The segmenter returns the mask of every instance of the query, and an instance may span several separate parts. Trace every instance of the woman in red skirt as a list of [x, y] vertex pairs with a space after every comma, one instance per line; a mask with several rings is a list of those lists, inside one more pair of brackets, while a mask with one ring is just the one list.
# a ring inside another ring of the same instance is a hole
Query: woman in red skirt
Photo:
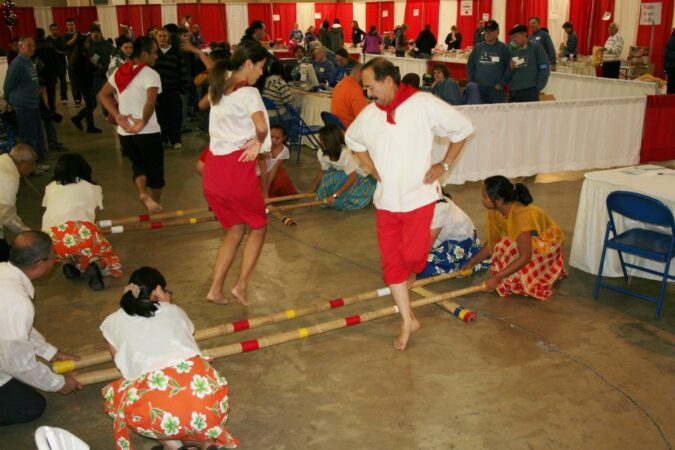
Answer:
[[[203, 179], [204, 195], [210, 207], [227, 232], [217, 252], [212, 284], [207, 295], [208, 300], [217, 304], [226, 304], [230, 302], [223, 292], [225, 280], [238, 248], [248, 229], [248, 236], [245, 240], [238, 279], [230, 292], [239, 303], [246, 306], [246, 288], [248, 280], [255, 266], [264, 242], [267, 220], [264, 197], [256, 171], [259, 152], [269, 152], [271, 146], [268, 117], [259, 91], [253, 86], [261, 75], [269, 53], [259, 44], [240, 45], [230, 61], [231, 76], [226, 79], [228, 68], [225, 61], [218, 61], [210, 74], [210, 87], [208, 97], [210, 108], [209, 126], [210, 148], [204, 168]], [[261, 172], [262, 182], [266, 183], [267, 171]]]

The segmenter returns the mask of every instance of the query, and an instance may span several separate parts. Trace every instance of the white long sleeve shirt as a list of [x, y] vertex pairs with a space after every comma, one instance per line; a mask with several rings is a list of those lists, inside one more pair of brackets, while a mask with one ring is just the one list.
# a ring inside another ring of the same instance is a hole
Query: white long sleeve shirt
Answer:
[[604, 46], [606, 50], [603, 54], [603, 61], [608, 62], [619, 61], [621, 58], [621, 54], [623, 50], [624, 43], [623, 39], [618, 32], [617, 33], [608, 37], [606, 42]]
[[8, 228], [14, 232], [18, 233], [29, 229], [22, 221], [17, 214], [16, 207], [16, 197], [18, 192], [20, 180], [20, 175], [14, 162], [8, 154], [4, 154], [0, 156], [0, 239], [4, 238], [4, 227]]
[[48, 366], [38, 361], [35, 356], [39, 356], [47, 360], [53, 358], [57, 351], [55, 347], [46, 342], [42, 335], [33, 327], [34, 315], [34, 307], [31, 300], [34, 295], [34, 287], [26, 275], [19, 269], [8, 262], [0, 263], [0, 321], [0, 386], [4, 385], [13, 378], [43, 391], [58, 391], [64, 386], [65, 380], [63, 376], [54, 374]]

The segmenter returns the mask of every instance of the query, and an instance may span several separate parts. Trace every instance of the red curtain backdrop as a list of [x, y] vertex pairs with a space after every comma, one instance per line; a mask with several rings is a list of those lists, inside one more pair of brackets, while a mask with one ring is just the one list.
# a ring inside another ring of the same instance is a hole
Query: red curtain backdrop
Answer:
[[297, 20], [297, 11], [295, 3], [274, 3], [272, 6], [272, 14], [279, 15], [280, 21], [272, 21], [268, 28], [273, 39], [281, 38], [285, 42], [289, 41], [289, 36], [294, 24]]
[[[379, 34], [388, 31], [393, 31], [394, 25], [394, 1], [390, 2], [372, 2], [366, 3], [366, 24], [359, 24], [362, 29], [367, 32], [371, 25], [375, 25]], [[385, 10], [387, 13], [387, 17], [382, 16]]]
[[648, 96], [645, 116], [644, 127], [640, 159], [641, 163], [652, 161], [665, 161], [675, 159], [675, 127], [672, 126], [675, 113], [675, 94], [670, 95]]
[[70, 19], [74, 20], [78, 30], [82, 32], [88, 32], [92, 23], [98, 20], [96, 7], [52, 7], [52, 11], [54, 23], [58, 25], [61, 33], [64, 33], [66, 29], [66, 20], [70, 18]]
[[[427, 24], [431, 26], [432, 33], [440, 40], [438, 33], [440, 10], [440, 0], [407, 0], [405, 10], [404, 22], [408, 27], [406, 34], [408, 38], [415, 40], [419, 34]], [[414, 15], [416, 9], [419, 15]]]
[[[7, 52], [11, 46], [11, 41], [13, 37], [19, 38], [23, 36], [28, 36], [35, 37], [35, 30], [36, 26], [32, 7], [18, 7], [13, 10], [17, 16], [13, 30], [10, 30], [3, 21], [0, 25], [0, 46]], [[49, 30], [46, 30], [48, 35]]]
[[262, 4], [254, 4], [250, 3], [247, 5], [248, 13], [248, 27], [254, 20], [259, 20], [265, 23], [267, 29], [267, 33], [271, 35], [272, 11], [270, 3]]
[[[613, 15], [614, 11], [614, 0], [570, 0], [570, 9], [569, 20], [573, 25], [574, 29], [578, 37], [580, 54], [590, 55], [594, 45], [603, 46], [608, 36], [608, 26], [614, 19]], [[609, 21], [603, 21], [602, 17], [608, 10], [612, 15]], [[627, 46], [631, 43], [625, 43]]]
[[318, 31], [324, 19], [328, 19], [332, 27], [335, 18], [338, 18], [344, 30], [345, 42], [351, 42], [352, 25], [353, 17], [353, 3], [315, 3], [315, 13], [321, 13], [321, 19], [315, 19], [315, 26]]
[[126, 5], [124, 6], [116, 6], [118, 24], [131, 26], [134, 32], [135, 36], [145, 35], [151, 27], [159, 28], [163, 26], [161, 14], [161, 5]]
[[226, 24], [227, 20], [226, 9], [226, 4], [207, 4], [203, 3], [199, 5], [199, 22], [193, 19], [191, 23], [199, 25], [206, 45], [213, 41], [227, 41], [227, 28]]
[[[482, 19], [484, 14], [487, 14], [488, 18], [492, 19], [491, 10], [492, 12], [492, 0], [473, 0], [473, 14], [468, 16], [461, 15], [461, 2], [457, 1], [457, 21], [456, 25], [462, 34], [462, 49], [473, 45], [473, 34], [477, 27], [477, 23], [479, 19]], [[446, 30], [441, 30], [441, 36], [439, 36], [439, 41], [444, 41], [446, 36], [450, 33], [450, 29]]]
[[[505, 30], [508, 37], [508, 31], [517, 24], [528, 25], [529, 18], [533, 16], [539, 17], [541, 20], [541, 26], [546, 27], [547, 22], [548, 4], [548, 0], [506, 0], [506, 19]], [[579, 0], [582, 1], [591, 1], [589, 0]]]
[[[673, 17], [674, 0], [661, 0], [657, 3], [662, 3], [662, 11], [661, 24], [654, 27], [654, 36], [651, 60], [654, 64], [654, 75], [658, 77], [663, 77], [663, 55], [664, 47], [672, 31], [671, 25]], [[651, 38], [651, 25], [639, 25], [636, 42], [640, 46], [649, 47]], [[651, 3], [655, 1], [646, 0], [642, 0], [640, 4]], [[624, 45], [631, 45], [627, 41]], [[675, 80], [668, 80], [675, 83]]]

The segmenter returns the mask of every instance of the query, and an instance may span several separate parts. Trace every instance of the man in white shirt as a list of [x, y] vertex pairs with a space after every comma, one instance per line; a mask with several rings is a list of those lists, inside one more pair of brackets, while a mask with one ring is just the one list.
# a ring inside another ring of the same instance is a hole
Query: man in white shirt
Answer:
[[34, 307], [31, 300], [34, 295], [33, 280], [48, 276], [56, 260], [51, 240], [45, 233], [37, 231], [28, 231], [18, 234], [12, 248], [9, 262], [0, 263], [0, 312], [0, 393], [0, 426], [32, 421], [41, 416], [47, 406], [44, 397], [34, 389], [68, 394], [83, 387], [71, 374], [55, 375], [48, 366], [37, 360], [36, 355], [48, 361], [79, 359], [79, 357], [58, 351], [55, 347], [47, 343], [40, 333], [33, 327], [34, 315]]
[[621, 62], [621, 55], [624, 43], [623, 39], [619, 34], [619, 26], [615, 23], [611, 23], [608, 28], [610, 34], [606, 41], [603, 51], [602, 77], [607, 78], [618, 79], [619, 77]]
[[[410, 307], [409, 290], [417, 274], [424, 269], [431, 246], [430, 228], [435, 204], [442, 194], [437, 179], [445, 173], [463, 148], [466, 139], [474, 130], [470, 121], [452, 106], [428, 93], [423, 93], [401, 83], [398, 68], [383, 58], [375, 58], [363, 66], [362, 83], [373, 103], [364, 108], [346, 132], [346, 143], [360, 159], [363, 165], [378, 181], [374, 197], [379, 248], [381, 253], [384, 281], [389, 286], [403, 321], [400, 335], [393, 345], [403, 351], [412, 333], [420, 327]], [[451, 143], [442, 162], [431, 165], [431, 158], [434, 135], [447, 136]]]
[[[115, 117], [123, 154], [132, 161], [134, 183], [141, 201], [150, 213], [157, 213], [163, 210], [159, 202], [164, 184], [164, 151], [160, 127], [156, 117], [155, 108], [158, 94], [163, 92], [159, 74], [151, 68], [157, 60], [158, 45], [150, 38], [143, 36], [136, 39], [133, 45], [133, 63], [121, 65], [108, 79], [99, 93], [99, 99], [104, 108]], [[151, 189], [151, 195], [146, 194], [147, 187]]]
[[4, 236], [4, 228], [6, 227], [16, 234], [30, 229], [22, 221], [17, 213], [16, 206], [16, 197], [18, 192], [21, 176], [28, 176], [35, 170], [37, 154], [28, 144], [18, 144], [7, 154], [0, 155], [0, 262], [8, 261], [9, 255], [10, 247]]

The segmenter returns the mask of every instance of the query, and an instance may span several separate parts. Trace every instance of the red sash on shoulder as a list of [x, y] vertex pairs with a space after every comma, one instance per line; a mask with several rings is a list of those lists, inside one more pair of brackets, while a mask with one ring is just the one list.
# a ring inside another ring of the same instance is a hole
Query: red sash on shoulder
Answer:
[[394, 120], [393, 114], [394, 110], [418, 91], [412, 87], [402, 83], [399, 86], [398, 92], [390, 104], [385, 106], [375, 103], [377, 107], [387, 113], [387, 122], [391, 124], [396, 124]]
[[121, 94], [131, 82], [135, 77], [146, 65], [143, 62], [134, 68], [134, 61], [130, 61], [126, 63], [121, 65], [115, 73], [114, 77], [118, 92]]

